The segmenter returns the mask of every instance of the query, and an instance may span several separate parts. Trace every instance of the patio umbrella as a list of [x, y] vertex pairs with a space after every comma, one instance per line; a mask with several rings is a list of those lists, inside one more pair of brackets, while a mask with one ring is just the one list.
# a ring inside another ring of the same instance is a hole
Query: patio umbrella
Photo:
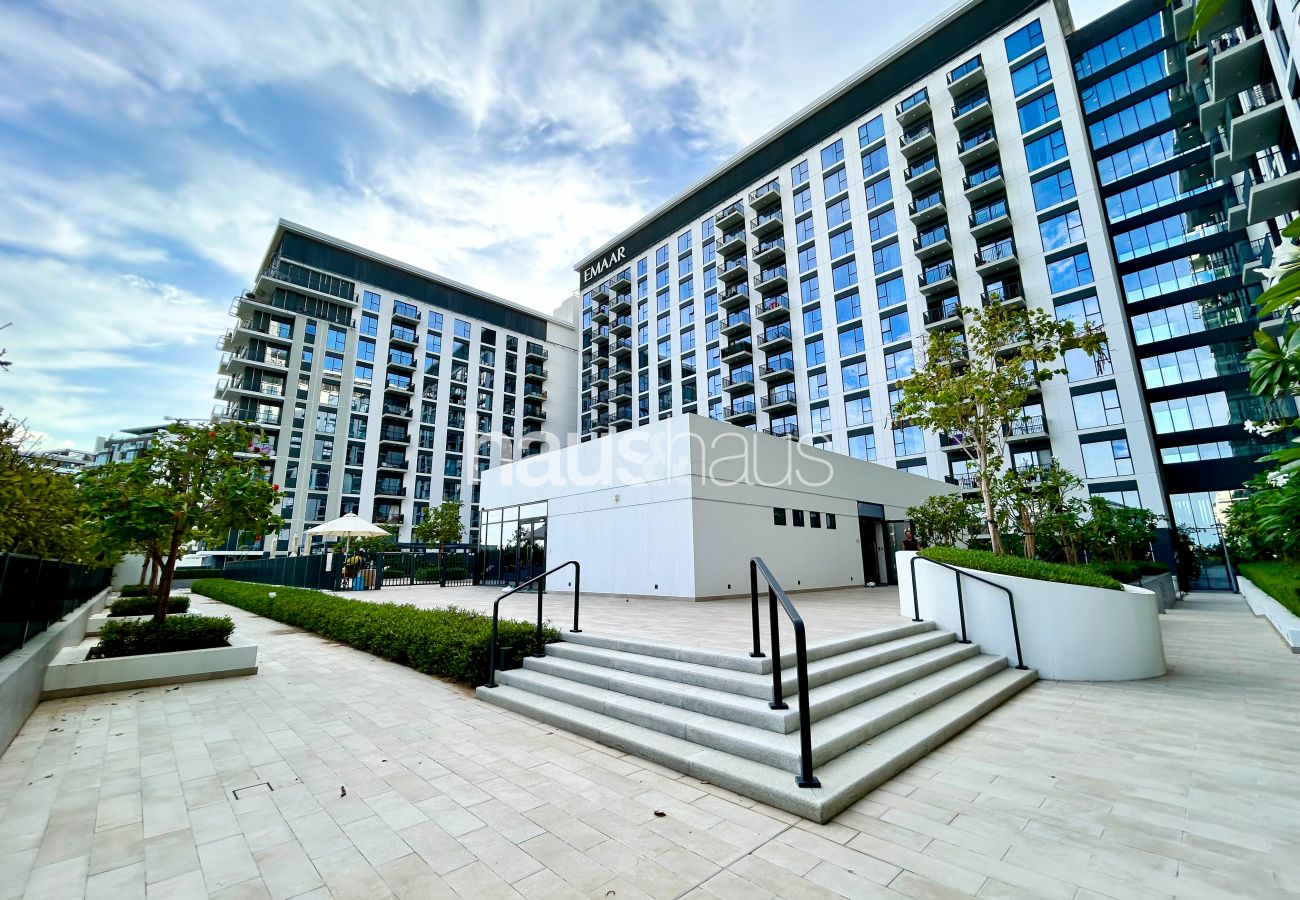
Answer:
[[361, 518], [354, 513], [348, 513], [341, 517], [321, 524], [307, 530], [305, 534], [310, 534], [326, 536], [342, 536], [346, 538], [345, 553], [350, 550], [350, 536], [364, 537], [375, 536], [383, 536], [390, 534], [385, 529]]

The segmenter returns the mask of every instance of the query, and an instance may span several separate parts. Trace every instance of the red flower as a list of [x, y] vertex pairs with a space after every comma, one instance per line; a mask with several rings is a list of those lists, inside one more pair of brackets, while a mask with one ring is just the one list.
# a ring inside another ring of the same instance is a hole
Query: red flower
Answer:
[[209, 431], [208, 436], [211, 438], [215, 438], [216, 434], [215, 431]]
[[280, 486], [277, 484], [273, 484], [273, 490], [277, 492], [280, 490]]

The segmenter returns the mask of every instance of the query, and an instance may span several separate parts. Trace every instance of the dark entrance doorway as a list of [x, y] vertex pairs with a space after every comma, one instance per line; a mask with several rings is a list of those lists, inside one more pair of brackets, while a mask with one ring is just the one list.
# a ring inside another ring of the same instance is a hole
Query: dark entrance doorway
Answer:
[[885, 510], [881, 504], [859, 501], [857, 505], [864, 584], [879, 584], [892, 582], [888, 554], [881, 552], [884, 545], [884, 536]]

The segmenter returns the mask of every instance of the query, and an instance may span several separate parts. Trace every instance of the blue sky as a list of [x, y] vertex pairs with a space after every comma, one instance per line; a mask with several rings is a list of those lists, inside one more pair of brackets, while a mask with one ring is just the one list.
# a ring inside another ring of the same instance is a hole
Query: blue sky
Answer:
[[[768, 0], [630, 3], [419, 0], [286, 0], [279, 2], [156, 0], [46, 0], [0, 4], [0, 326], [11, 370], [0, 374], [0, 404], [54, 446], [92, 447], [96, 436], [177, 416], [207, 416], [214, 404], [218, 336], [228, 327], [230, 298], [246, 287], [279, 217], [288, 218], [548, 312], [576, 286], [571, 266], [582, 256], [943, 11], [948, 4]], [[1116, 0], [1080, 0], [1072, 5], [1079, 24], [1115, 5]]]

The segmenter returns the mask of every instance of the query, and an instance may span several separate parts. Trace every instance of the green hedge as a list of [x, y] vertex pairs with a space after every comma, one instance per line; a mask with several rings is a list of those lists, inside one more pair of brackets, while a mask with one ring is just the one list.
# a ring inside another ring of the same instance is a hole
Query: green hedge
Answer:
[[[206, 579], [193, 585], [193, 592], [311, 632], [428, 674], [446, 677], [478, 686], [487, 680], [491, 627], [491, 615], [458, 608], [421, 609], [410, 605], [370, 602], [339, 597], [314, 590]], [[535, 624], [503, 619], [499, 626], [499, 643], [513, 648], [513, 659], [536, 652]], [[544, 629], [544, 644], [560, 639], [557, 631], [551, 628]]]
[[196, 580], [206, 578], [220, 578], [224, 576], [223, 570], [211, 567], [189, 567], [185, 568], [178, 568], [174, 571], [173, 580]]
[[110, 658], [226, 646], [234, 627], [232, 621], [227, 617], [187, 616], [165, 619], [162, 623], [131, 621], [106, 621], [102, 628], [99, 643], [89, 651], [88, 659]]
[[1241, 575], [1247, 578], [1255, 585], [1276, 600], [1294, 614], [1300, 615], [1300, 563], [1275, 560], [1241, 563], [1237, 567]]
[[1170, 574], [1168, 567], [1152, 560], [1136, 560], [1134, 561], [1111, 561], [1091, 563], [1089, 567], [1107, 576], [1126, 583], [1136, 583], [1143, 577]]
[[134, 584], [132, 585], [122, 585], [119, 589], [120, 596], [128, 598], [133, 597], [143, 597], [148, 595], [150, 591], [150, 585], [144, 584]]
[[1087, 566], [1045, 562], [1007, 555], [996, 555], [987, 551], [945, 547], [930, 547], [919, 551], [922, 557], [946, 564], [997, 574], [1114, 590], [1123, 590], [1120, 582]]
[[[109, 617], [152, 615], [155, 611], [156, 604], [152, 597], [122, 597], [110, 604], [109, 609]], [[188, 611], [189, 599], [183, 596], [172, 596], [169, 600], [167, 609], [168, 613], [184, 613]]]

